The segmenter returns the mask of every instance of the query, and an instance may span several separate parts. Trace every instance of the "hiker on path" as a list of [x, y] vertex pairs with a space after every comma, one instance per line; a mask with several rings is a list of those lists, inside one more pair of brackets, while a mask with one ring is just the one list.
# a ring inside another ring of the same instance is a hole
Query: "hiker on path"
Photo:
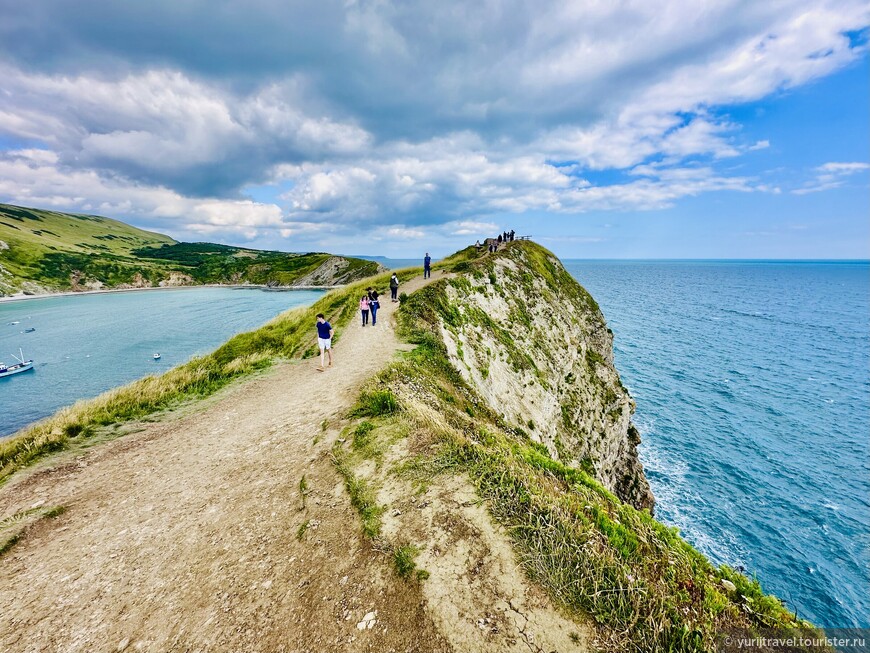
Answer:
[[367, 295], [369, 302], [369, 307], [371, 312], [372, 322], [371, 321], [372, 326], [376, 326], [377, 316], [377, 312], [380, 307], [379, 300], [379, 293], [371, 287], [367, 287]]
[[324, 371], [325, 367], [325, 354], [328, 355], [328, 366], [332, 367], [331, 341], [334, 334], [334, 331], [329, 322], [326, 321], [324, 314], [320, 313], [316, 315], [317, 321], [316, 326], [318, 334], [318, 344], [320, 351], [320, 366], [317, 371]]
[[398, 301], [397, 296], [398, 292], [399, 282], [397, 275], [393, 273], [390, 279], [390, 283], [391, 299], [394, 303]]
[[427, 251], [424, 258], [424, 278], [431, 278], [431, 257]]
[[362, 320], [362, 327], [364, 327], [368, 324], [369, 316], [370, 305], [368, 295], [366, 294], [362, 296], [362, 297], [359, 303], [359, 307], [361, 312]]
[[500, 244], [502, 243], [502, 236], [500, 233], [497, 238], [497, 243]]
[[509, 233], [509, 239], [512, 243], [514, 241], [515, 235], [515, 231], [513, 230], [512, 229]]

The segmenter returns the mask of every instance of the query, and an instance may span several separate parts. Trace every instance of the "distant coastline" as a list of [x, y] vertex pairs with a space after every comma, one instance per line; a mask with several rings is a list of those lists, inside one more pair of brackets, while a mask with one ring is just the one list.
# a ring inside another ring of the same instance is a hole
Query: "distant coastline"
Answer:
[[277, 292], [319, 290], [329, 290], [342, 287], [344, 284], [328, 286], [272, 286], [253, 284], [200, 284], [198, 285], [170, 286], [161, 287], [155, 286], [136, 288], [120, 288], [79, 291], [68, 291], [33, 294], [27, 295], [23, 293], [0, 297], [0, 304], [10, 302], [50, 298], [117, 293], [164, 290], [183, 290], [201, 288], [248, 289], [254, 289]]

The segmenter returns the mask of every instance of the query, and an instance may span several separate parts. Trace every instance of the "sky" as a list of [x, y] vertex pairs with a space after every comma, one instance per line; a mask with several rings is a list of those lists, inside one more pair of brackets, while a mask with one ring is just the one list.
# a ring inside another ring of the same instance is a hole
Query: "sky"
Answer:
[[592, 1], [502, 0], [420, 2], [379, 0], [151, 0], [147, 3], [0, 0], [0, 202], [112, 217], [186, 241], [209, 241], [280, 250], [415, 257], [427, 251], [438, 257], [508, 228], [532, 237], [564, 258], [870, 258], [870, 7], [865, 0]]

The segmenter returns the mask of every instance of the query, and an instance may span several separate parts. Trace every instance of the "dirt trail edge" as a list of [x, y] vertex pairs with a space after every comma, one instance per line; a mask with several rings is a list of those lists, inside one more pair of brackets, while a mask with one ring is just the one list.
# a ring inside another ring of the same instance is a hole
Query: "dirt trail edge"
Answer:
[[[335, 351], [335, 365], [324, 373], [316, 371], [317, 359], [277, 365], [265, 374], [236, 384], [196, 409], [94, 449], [45, 470], [20, 476], [0, 489], [0, 520], [39, 507], [64, 506], [64, 514], [34, 523], [24, 539], [0, 557], [0, 652], [198, 651], [254, 652], [329, 651], [580, 650], [576, 624], [559, 616], [542, 593], [528, 583], [517, 566], [505, 534], [492, 524], [467, 483], [456, 477], [434, 491], [436, 501], [474, 525], [474, 542], [460, 541], [439, 558], [424, 554], [431, 578], [421, 583], [399, 579], [388, 556], [371, 548], [329, 454], [341, 421], [355, 400], [362, 384], [390, 362], [403, 345], [397, 340], [391, 319], [397, 305], [383, 300], [377, 326], [362, 328], [355, 319], [343, 332]], [[492, 569], [469, 586], [464, 570]], [[418, 278], [402, 287], [408, 294], [427, 283]]]

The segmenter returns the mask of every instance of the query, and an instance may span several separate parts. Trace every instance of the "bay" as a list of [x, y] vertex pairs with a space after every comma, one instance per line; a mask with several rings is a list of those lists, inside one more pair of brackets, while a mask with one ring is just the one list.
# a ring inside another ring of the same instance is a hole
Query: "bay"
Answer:
[[[60, 408], [149, 374], [158, 374], [197, 355], [209, 352], [237, 333], [255, 328], [289, 308], [312, 303], [324, 293], [317, 290], [270, 291], [258, 289], [200, 287], [52, 297], [0, 303], [0, 359], [11, 365], [22, 348], [25, 356], [35, 361], [35, 370], [0, 379], [0, 436], [9, 435], [30, 423], [50, 415]], [[155, 352], [161, 355], [160, 361], [152, 359]], [[36, 328], [32, 333], [23, 333], [28, 328]]]

